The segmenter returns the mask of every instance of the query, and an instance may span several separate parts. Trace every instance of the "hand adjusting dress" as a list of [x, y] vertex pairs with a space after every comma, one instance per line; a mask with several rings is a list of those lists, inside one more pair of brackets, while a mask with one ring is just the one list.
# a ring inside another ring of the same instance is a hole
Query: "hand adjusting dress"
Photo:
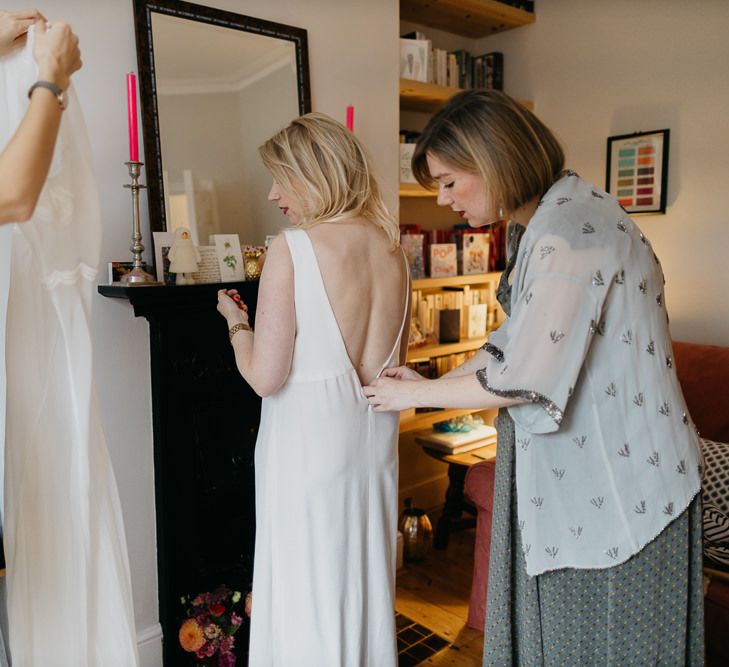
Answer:
[[[310, 238], [303, 229], [284, 232], [294, 265], [296, 336], [291, 371], [284, 387], [264, 400], [255, 456], [256, 480], [256, 538], [254, 568], [250, 660], [251, 667], [395, 667], [396, 661], [394, 617], [395, 549], [397, 514], [397, 449], [399, 418], [398, 412], [374, 412], [364, 396], [360, 380], [350, 360], [327, 295]], [[398, 364], [400, 340], [407, 316], [404, 311], [400, 331], [381, 369]]]

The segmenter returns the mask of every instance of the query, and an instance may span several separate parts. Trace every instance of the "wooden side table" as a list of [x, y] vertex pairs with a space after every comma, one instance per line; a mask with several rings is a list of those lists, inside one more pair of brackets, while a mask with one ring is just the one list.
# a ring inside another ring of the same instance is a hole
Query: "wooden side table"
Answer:
[[[466, 499], [464, 493], [464, 485], [466, 473], [469, 467], [482, 461], [494, 460], [496, 456], [496, 441], [494, 440], [483, 446], [460, 454], [451, 454], [431, 448], [421, 442], [424, 451], [431, 457], [448, 464], [449, 485], [446, 492], [444, 508], [436, 526], [433, 545], [436, 549], [447, 549], [450, 534], [453, 530], [475, 526], [476, 522], [476, 509]], [[463, 517], [464, 512], [468, 512], [471, 516]]]

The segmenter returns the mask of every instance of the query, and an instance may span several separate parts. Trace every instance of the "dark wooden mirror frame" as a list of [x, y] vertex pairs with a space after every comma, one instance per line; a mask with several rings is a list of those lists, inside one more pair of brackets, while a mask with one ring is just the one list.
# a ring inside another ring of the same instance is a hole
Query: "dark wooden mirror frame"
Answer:
[[150, 232], [166, 231], [166, 218], [161, 151], [152, 32], [152, 16], [153, 12], [284, 40], [292, 42], [295, 49], [298, 87], [299, 111], [302, 115], [311, 111], [307, 31], [303, 29], [178, 0], [133, 0], [142, 121], [149, 215]]

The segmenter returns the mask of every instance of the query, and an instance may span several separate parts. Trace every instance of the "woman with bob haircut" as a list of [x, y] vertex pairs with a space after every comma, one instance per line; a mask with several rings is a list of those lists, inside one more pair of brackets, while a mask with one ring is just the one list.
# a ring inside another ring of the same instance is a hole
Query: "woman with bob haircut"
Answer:
[[341, 124], [321, 113], [310, 113], [295, 120], [261, 146], [260, 154], [274, 181], [268, 197], [283, 213], [291, 226], [271, 242], [261, 277], [254, 335], [245, 306], [234, 290], [220, 290], [218, 309], [227, 321], [238, 367], [243, 377], [264, 400], [255, 454], [257, 528], [253, 578], [250, 665], [290, 666], [360, 666], [395, 667], [397, 658], [394, 621], [397, 506], [397, 450], [399, 413], [373, 411], [361, 387], [375, 380], [385, 368], [403, 364], [407, 348], [408, 276], [406, 260], [399, 246], [399, 228], [382, 200], [370, 162], [360, 141]]
[[365, 391], [376, 410], [399, 410], [415, 406], [500, 409], [496, 423], [498, 439], [483, 665], [607, 665], [630, 664], [701, 665], [704, 660], [699, 444], [696, 430], [689, 418], [673, 364], [661, 267], [647, 239], [613, 197], [564, 168], [564, 154], [553, 134], [532, 113], [500, 91], [482, 90], [459, 93], [432, 118], [418, 141], [412, 167], [421, 185], [438, 187], [438, 204], [450, 207], [476, 228], [508, 220], [507, 263], [497, 293], [508, 318], [474, 357], [439, 380], [426, 380], [408, 368], [389, 369]]

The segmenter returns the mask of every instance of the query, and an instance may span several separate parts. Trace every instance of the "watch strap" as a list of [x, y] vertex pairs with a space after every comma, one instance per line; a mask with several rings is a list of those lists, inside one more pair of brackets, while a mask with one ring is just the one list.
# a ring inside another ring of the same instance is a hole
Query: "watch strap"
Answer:
[[28, 94], [29, 99], [36, 88], [44, 88], [52, 92], [56, 97], [62, 110], [66, 108], [66, 99], [63, 91], [58, 85], [49, 81], [42, 80], [38, 80], [29, 87]]
[[252, 328], [249, 324], [245, 323], [239, 323], [229, 328], [229, 338], [232, 343], [232, 341], [234, 336], [237, 332], [242, 330], [247, 331], [253, 332]]

